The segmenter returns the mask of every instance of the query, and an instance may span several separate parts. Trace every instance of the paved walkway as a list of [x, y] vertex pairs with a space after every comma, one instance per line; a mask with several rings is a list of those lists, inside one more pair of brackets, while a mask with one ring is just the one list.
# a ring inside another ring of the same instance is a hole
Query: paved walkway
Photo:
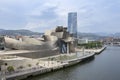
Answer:
[[38, 70], [41, 74], [45, 72], [49, 72], [51, 68], [54, 69], [62, 68], [64, 65], [69, 65], [69, 62], [72, 61], [80, 60], [91, 56], [95, 54], [96, 53], [90, 52], [85, 53], [81, 52], [76, 52], [78, 53], [65, 54], [49, 57], [47, 57], [47, 59], [50, 58], [62, 56], [67, 55], [68, 59], [64, 60], [66, 61], [62, 61], [58, 60], [60, 61], [55, 60], [51, 61], [52, 60], [46, 61], [41, 61], [43, 62], [38, 65], [30, 68], [18, 70], [19, 71], [10, 72], [6, 72], [5, 74], [7, 79], [8, 78], [12, 78], [18, 76], [29, 74], [36, 72], [38, 72]]

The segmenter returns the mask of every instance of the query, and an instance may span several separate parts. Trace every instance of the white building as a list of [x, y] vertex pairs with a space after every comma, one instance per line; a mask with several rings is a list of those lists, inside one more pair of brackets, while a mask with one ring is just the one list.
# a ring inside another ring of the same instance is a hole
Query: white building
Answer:
[[89, 40], [87, 39], [78, 39], [78, 44], [85, 44], [89, 42]]

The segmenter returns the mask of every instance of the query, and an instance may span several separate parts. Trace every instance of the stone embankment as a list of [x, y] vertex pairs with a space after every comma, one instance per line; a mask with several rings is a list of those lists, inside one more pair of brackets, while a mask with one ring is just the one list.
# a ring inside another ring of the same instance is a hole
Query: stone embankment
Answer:
[[[98, 49], [94, 50], [96, 49], [91, 50], [92, 51], [97, 54], [98, 54], [105, 50], [106, 48], [106, 46], [103, 47], [99, 49]], [[91, 51], [89, 50], [87, 50], [89, 51]]]
[[[78, 63], [84, 60], [89, 58], [94, 57], [95, 53], [99, 53], [103, 51], [103, 49], [104, 51], [106, 47], [104, 47], [98, 50], [87, 50], [83, 53], [79, 55], [79, 53], [75, 53], [69, 54], [67, 55], [71, 55], [75, 56], [76, 54], [76, 57], [65, 60], [63, 60], [57, 61], [59, 60], [53, 61], [47, 61], [43, 63], [45, 64], [43, 64], [29, 68], [24, 70], [24, 69], [17, 71], [16, 71], [9, 73], [5, 73], [5, 76], [7, 80], [17, 80], [26, 78], [30, 76], [35, 76], [36, 75], [45, 73], [60, 69], [62, 69], [62, 68], [70, 66]], [[59, 54], [58, 56], [60, 56]]]
[[92, 57], [96, 54], [94, 53], [90, 53], [83, 56], [79, 57], [78, 57], [74, 59], [62, 61], [60, 62], [61, 61], [57, 62], [49, 62], [44, 65], [47, 65], [47, 67], [38, 66], [36, 67], [32, 67], [29, 69], [22, 70], [18, 71], [15, 71], [10, 73], [6, 73], [6, 78], [7, 80], [11, 80], [18, 79], [16, 80], [21, 79], [22, 79], [26, 78], [30, 76], [35, 76], [36, 75], [45, 73], [60, 69], [66, 67], [76, 64], [80, 62], [85, 59]]
[[82, 51], [87, 52], [93, 52], [97, 54], [98, 54], [105, 50], [106, 48], [106, 46], [104, 46], [104, 47], [96, 49], [83, 49], [85, 50], [81, 49], [77, 49], [77, 51], [81, 51], [82, 53]]

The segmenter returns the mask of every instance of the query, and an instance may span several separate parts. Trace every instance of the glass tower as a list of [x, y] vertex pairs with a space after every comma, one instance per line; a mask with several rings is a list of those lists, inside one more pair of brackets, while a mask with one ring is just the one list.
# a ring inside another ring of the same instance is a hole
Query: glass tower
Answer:
[[68, 13], [68, 29], [69, 33], [73, 35], [73, 37], [77, 38], [77, 12], [72, 12]]

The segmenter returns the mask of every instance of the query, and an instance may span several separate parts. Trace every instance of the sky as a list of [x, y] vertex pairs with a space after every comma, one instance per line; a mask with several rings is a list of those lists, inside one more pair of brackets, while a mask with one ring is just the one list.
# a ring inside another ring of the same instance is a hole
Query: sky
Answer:
[[39, 32], [43, 32], [49, 29], [54, 29], [56, 26], [61, 25], [67, 27], [67, 23], [68, 13], [71, 12], [77, 12], [78, 17], [78, 32], [93, 32], [91, 33], [102, 32], [111, 33], [120, 32], [120, 0], [0, 0], [0, 29], [14, 29], [12, 30], [21, 29], [27, 29], [33, 31]]

